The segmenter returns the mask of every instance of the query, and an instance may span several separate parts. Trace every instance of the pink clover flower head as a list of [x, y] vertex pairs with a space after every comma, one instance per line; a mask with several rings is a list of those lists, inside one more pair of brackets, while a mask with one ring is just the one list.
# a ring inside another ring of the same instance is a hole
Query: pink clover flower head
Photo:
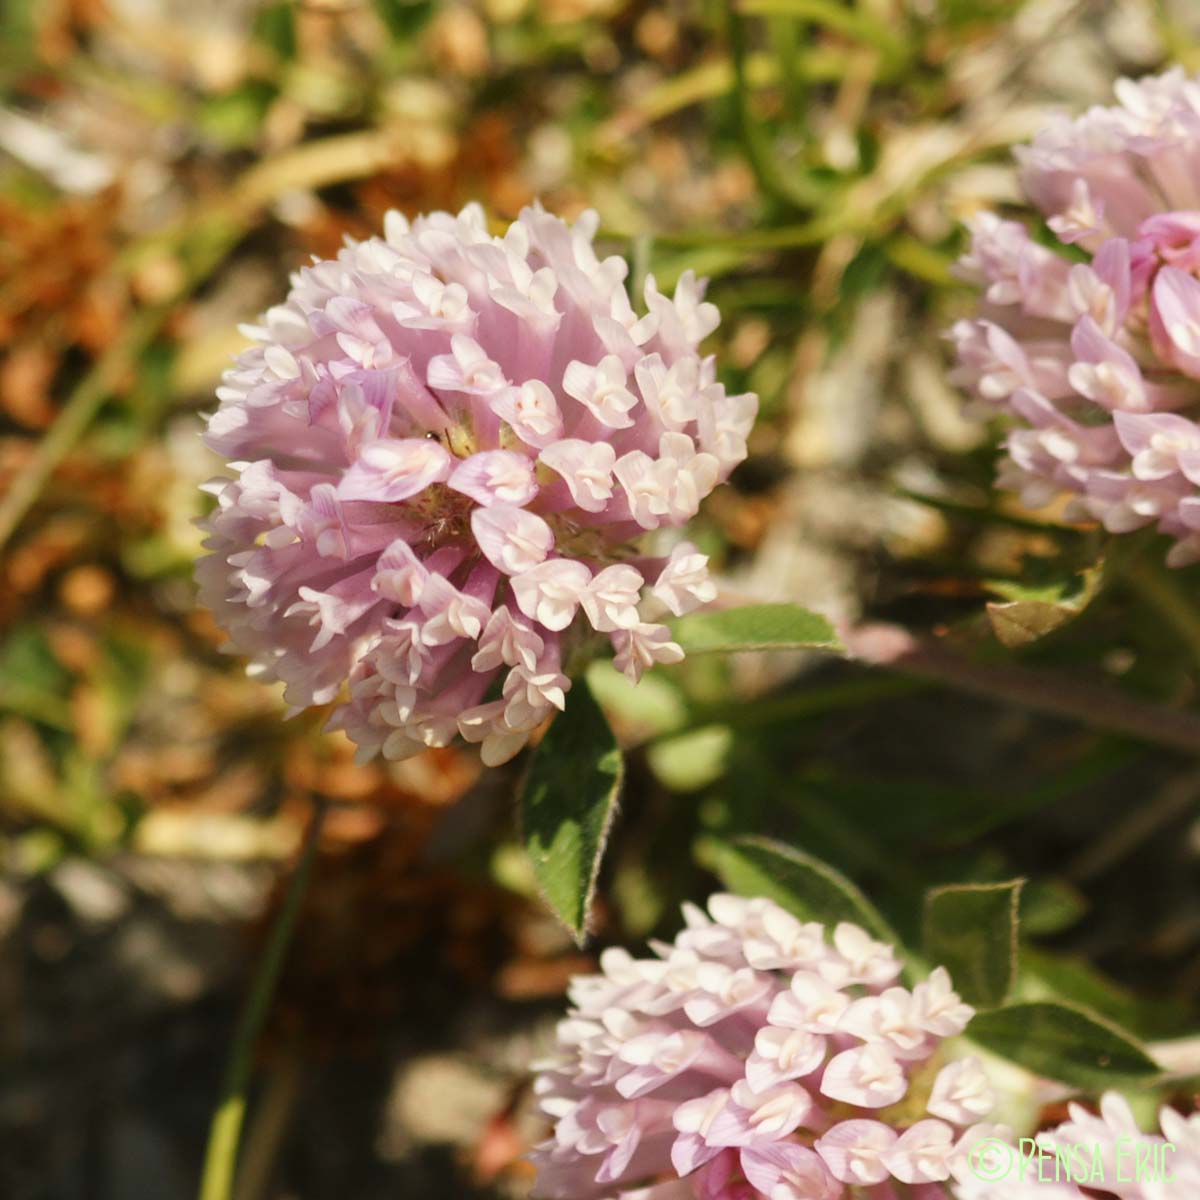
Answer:
[[946, 1057], [942, 1042], [963, 1032], [974, 1011], [957, 996], [943, 967], [910, 989], [896, 984], [902, 966], [893, 949], [854, 924], [803, 923], [771, 901], [717, 894], [705, 910], [684, 905], [685, 927], [672, 943], [651, 943], [655, 958], [637, 959], [617, 948], [601, 955], [601, 974], [572, 980], [570, 1013], [558, 1026], [556, 1055], [541, 1065], [535, 1088], [542, 1109], [554, 1122], [553, 1135], [532, 1154], [538, 1175], [533, 1195], [556, 1200], [637, 1200], [661, 1195], [676, 1200], [841, 1200], [852, 1196], [895, 1200], [895, 1181], [916, 1186], [922, 1200], [950, 1197], [950, 1181], [968, 1147], [995, 1127], [982, 1125], [995, 1097], [978, 1059]]
[[958, 263], [958, 273], [983, 291], [979, 315], [957, 322], [949, 332], [957, 353], [956, 379], [989, 408], [1013, 419], [997, 481], [1033, 508], [1064, 498], [1067, 519], [1099, 521], [1114, 534], [1152, 525], [1175, 540], [1167, 560], [1178, 567], [1200, 559], [1200, 83], [1177, 68], [1157, 77], [1117, 82], [1115, 107], [1091, 109], [1078, 119], [1060, 118], [1017, 153], [1023, 189], [1060, 245], [1052, 248], [1034, 239], [1026, 225], [985, 212], [970, 221], [971, 247]]
[[209, 553], [198, 565], [199, 593], [255, 674], [283, 682], [292, 711], [340, 700], [331, 721], [357, 743], [361, 757], [401, 758], [460, 737], [479, 744], [490, 765], [514, 756], [540, 722], [565, 704], [567, 650], [592, 632], [611, 641], [619, 666], [635, 681], [647, 667], [683, 657], [659, 617], [682, 613], [714, 599], [705, 556], [684, 541], [659, 558], [638, 544], [649, 531], [682, 526], [743, 458], [758, 403], [753, 395], [728, 396], [698, 346], [720, 321], [699, 280], [685, 272], [670, 298], [648, 277], [640, 316], [625, 289], [626, 263], [593, 250], [597, 216], [587, 212], [572, 226], [538, 208], [527, 208], [502, 237], [489, 235], [481, 208], [473, 204], [457, 215], [387, 216], [384, 237], [348, 242], [335, 260], [316, 261], [293, 276], [290, 294], [247, 332], [255, 343], [224, 376], [205, 438], [234, 474], [208, 484], [217, 506], [204, 523]]

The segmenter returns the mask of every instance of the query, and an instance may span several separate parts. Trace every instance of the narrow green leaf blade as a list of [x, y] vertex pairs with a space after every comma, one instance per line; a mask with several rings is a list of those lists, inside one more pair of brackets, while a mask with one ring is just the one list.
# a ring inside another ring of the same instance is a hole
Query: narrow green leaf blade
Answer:
[[799, 606], [790, 604], [762, 604], [693, 614], [671, 621], [672, 636], [690, 654], [741, 651], [819, 649], [840, 651], [843, 647], [828, 619]]
[[987, 1049], [1036, 1073], [1079, 1088], [1097, 1089], [1143, 1081], [1162, 1073], [1159, 1067], [1133, 1037], [1117, 1026], [1076, 1007], [1048, 1002], [1018, 1003], [976, 1015], [968, 1027], [966, 1036]]
[[832, 867], [795, 848], [763, 838], [749, 837], [721, 845], [717, 851], [716, 870], [723, 883], [733, 891], [742, 895], [767, 897], [805, 921], [818, 921], [831, 926], [841, 921], [851, 921], [892, 944], [899, 945], [899, 939], [882, 916], [852, 882]]
[[930, 964], [945, 966], [964, 1000], [976, 1007], [991, 1008], [1002, 1004], [1008, 996], [1014, 979], [1017, 957], [1018, 905], [1023, 879], [1003, 883], [952, 885], [934, 888], [926, 894], [924, 921], [924, 950]]
[[535, 751], [521, 793], [521, 817], [523, 836], [540, 887], [551, 909], [581, 944], [584, 940], [601, 859], [616, 810], [623, 777], [623, 759], [612, 730], [583, 678], [574, 680], [565, 711], [557, 717]]

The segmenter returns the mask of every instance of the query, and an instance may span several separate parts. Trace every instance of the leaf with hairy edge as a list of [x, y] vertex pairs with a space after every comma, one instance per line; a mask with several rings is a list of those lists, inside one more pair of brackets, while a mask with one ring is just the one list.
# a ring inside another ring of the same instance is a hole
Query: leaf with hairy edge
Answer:
[[1052, 1002], [1032, 1002], [1015, 1004], [975, 1015], [967, 1029], [966, 1036], [988, 1050], [1014, 1062], [1039, 1075], [1081, 1088], [1099, 1089], [1146, 1080], [1160, 1074], [1161, 1069], [1132, 1036], [1120, 1028], [1080, 1008]]
[[1008, 996], [1015, 976], [1017, 955], [1018, 905], [1023, 879], [1003, 883], [951, 885], [931, 889], [925, 896], [924, 947], [926, 956], [931, 963], [946, 966], [962, 998], [973, 1006], [989, 1008], [1002, 1004]]
[[673, 637], [687, 653], [816, 649], [841, 651], [843, 647], [830, 622], [818, 614], [793, 604], [760, 604], [722, 610], [699, 612], [669, 622]]
[[535, 751], [520, 796], [522, 832], [538, 883], [551, 909], [581, 945], [586, 938], [587, 924], [602, 856], [616, 810], [623, 777], [623, 759], [612, 730], [583, 678], [574, 680], [565, 711], [556, 718]]
[[899, 945], [899, 938], [882, 916], [852, 882], [833, 868], [799, 850], [767, 839], [751, 837], [720, 845], [716, 858], [716, 871], [725, 885], [741, 895], [767, 897], [803, 920], [821, 922], [831, 927], [842, 921], [853, 922], [893, 945]]

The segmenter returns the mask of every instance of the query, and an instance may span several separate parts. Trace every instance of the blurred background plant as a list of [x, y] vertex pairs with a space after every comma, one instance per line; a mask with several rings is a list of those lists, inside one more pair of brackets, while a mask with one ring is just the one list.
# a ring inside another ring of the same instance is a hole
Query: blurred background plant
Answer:
[[[740, 0], [739, 4], [586, 0], [220, 0], [9, 0], [0, 19], [0, 960], [0, 1194], [12, 1200], [191, 1196], [235, 1011], [315, 801], [327, 809], [312, 882], [259, 1062], [238, 1198], [523, 1195], [531, 1177], [520, 1156], [536, 1134], [523, 1078], [572, 973], [591, 963], [542, 908], [511, 817], [519, 765], [486, 773], [468, 750], [436, 751], [399, 765], [353, 766], [349, 744], [307, 716], [285, 723], [277, 694], [246, 678], [192, 598], [201, 482], [217, 468], [197, 438], [219, 372], [242, 342], [235, 327], [284, 294], [289, 269], [379, 228], [388, 207], [420, 212], [480, 199], [499, 225], [536, 197], [566, 217], [595, 206], [606, 240], [665, 285], [690, 266], [707, 275], [725, 321], [713, 341], [728, 386], [763, 398], [749, 461], [704, 513], [695, 533], [736, 598], [799, 601], [842, 621], [889, 621], [927, 639], [903, 651], [904, 672], [800, 654], [696, 658], [630, 688], [602, 663], [588, 677], [628, 753], [627, 787], [596, 910], [597, 945], [672, 932], [680, 900], [709, 890], [712, 839], [766, 832], [802, 846], [852, 876], [907, 938], [929, 885], [1026, 875], [1020, 995], [1073, 997], [1150, 1039], [1181, 1035], [1200, 1019], [1200, 860], [1197, 570], [1166, 574], [1152, 539], [1110, 548], [1100, 534], [1017, 511], [990, 491], [996, 432], [964, 417], [938, 335], [971, 301], [950, 274], [965, 213], [1018, 200], [1008, 146], [1033, 134], [1051, 109], [1107, 101], [1114, 77], [1200, 62], [1200, 14], [1188, 0]], [[864, 660], [896, 657], [882, 636], [855, 645]]]

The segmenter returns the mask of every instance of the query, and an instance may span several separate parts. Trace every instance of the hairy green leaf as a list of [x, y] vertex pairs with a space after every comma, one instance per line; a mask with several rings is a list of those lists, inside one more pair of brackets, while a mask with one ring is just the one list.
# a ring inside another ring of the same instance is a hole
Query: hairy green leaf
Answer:
[[1003, 1003], [1010, 991], [1016, 970], [1017, 950], [1018, 908], [1022, 879], [1003, 883], [951, 885], [930, 889], [925, 898], [924, 948], [930, 964], [945, 966], [953, 979], [956, 989], [969, 1004], [978, 1007], [994, 1007]]
[[968, 1027], [967, 1036], [988, 1050], [1013, 1061], [1035, 1073], [1079, 1088], [1098, 1089], [1145, 1080], [1160, 1073], [1160, 1068], [1132, 1036], [1117, 1026], [1078, 1008], [1048, 1001], [1015, 1004], [976, 1015]]
[[717, 851], [716, 870], [725, 885], [741, 895], [767, 897], [802, 919], [819, 921], [831, 926], [840, 921], [851, 921], [889, 942], [898, 945], [900, 940], [882, 916], [852, 882], [835, 869], [802, 851], [764, 838], [748, 837], [721, 845]]
[[580, 943], [584, 940], [601, 859], [616, 810], [623, 776], [623, 757], [606, 719], [583, 678], [574, 681], [565, 711], [557, 717], [534, 753], [521, 793], [521, 818], [524, 839], [539, 886], [552, 910]]

